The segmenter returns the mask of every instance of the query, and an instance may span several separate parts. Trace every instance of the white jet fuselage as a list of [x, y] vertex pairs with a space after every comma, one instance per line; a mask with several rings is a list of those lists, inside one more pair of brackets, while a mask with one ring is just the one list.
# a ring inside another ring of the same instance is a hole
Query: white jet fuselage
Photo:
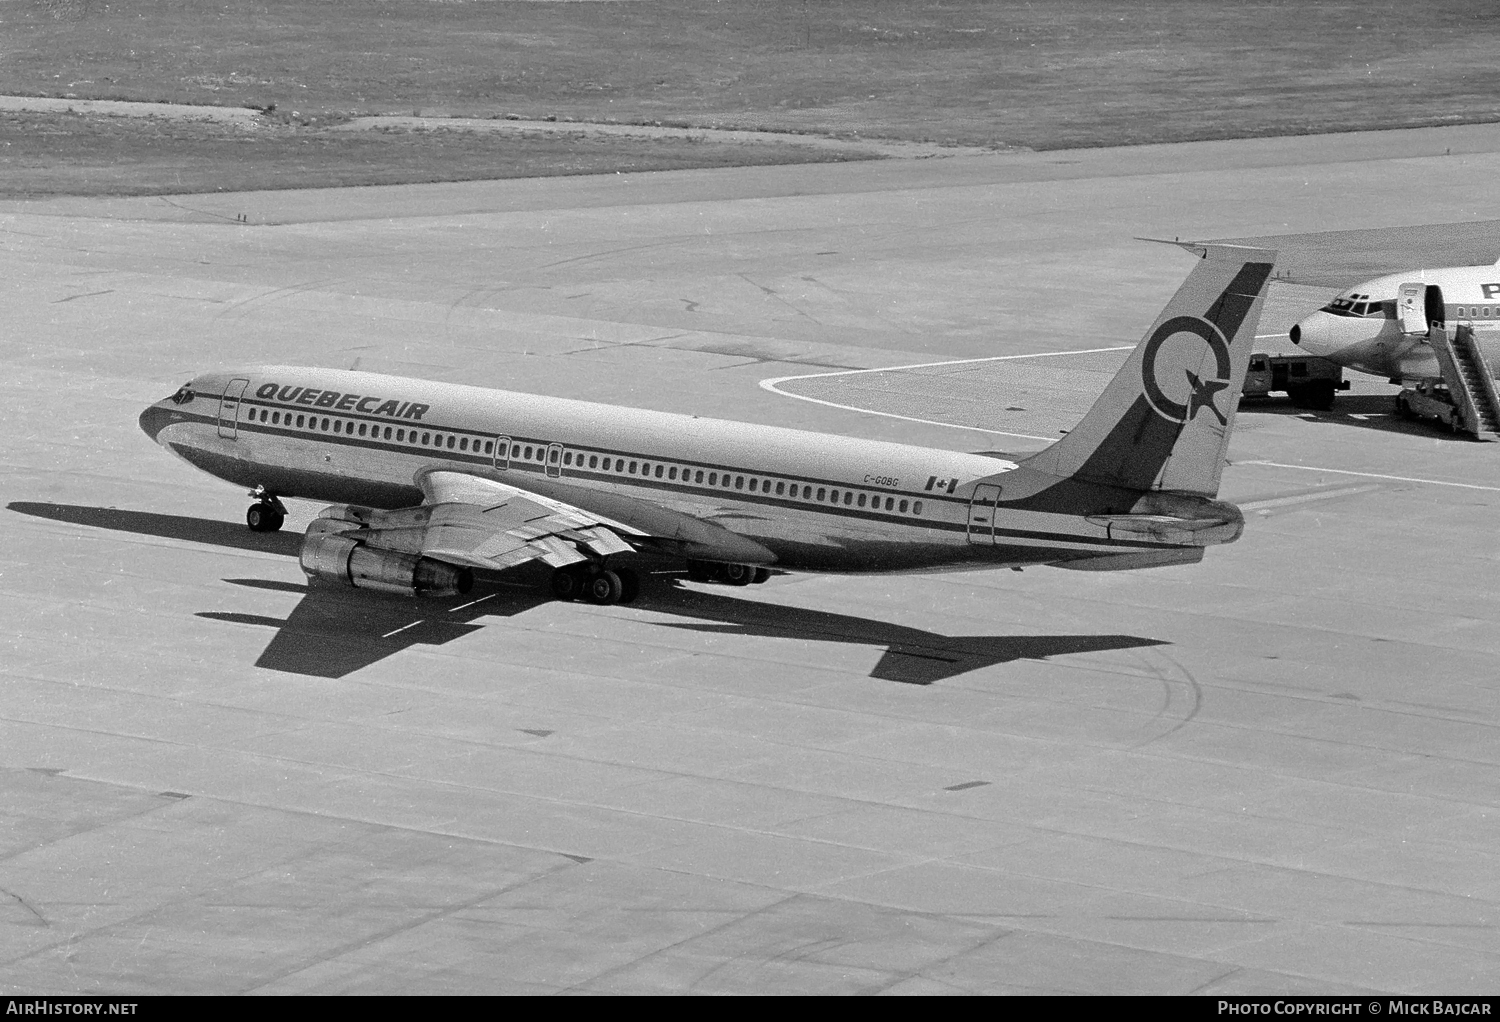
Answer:
[[1403, 283], [1414, 282], [1436, 285], [1440, 289], [1443, 321], [1450, 326], [1469, 325], [1490, 366], [1500, 366], [1500, 266], [1470, 266], [1399, 272], [1370, 280], [1344, 291], [1323, 308], [1299, 321], [1291, 332], [1291, 339], [1304, 351], [1352, 369], [1404, 382], [1441, 377], [1438, 360], [1425, 336], [1404, 332], [1396, 310], [1398, 290]]
[[[725, 536], [706, 558], [819, 572], [912, 571], [1051, 563], [1134, 553], [1157, 557], [1182, 545], [1136, 534], [1112, 536], [1110, 522], [1089, 515], [1126, 514], [1140, 494], [1084, 486], [1083, 505], [1040, 498], [1001, 508], [1001, 483], [1018, 469], [1014, 463], [985, 456], [707, 418], [364, 373], [296, 367], [265, 367], [205, 375], [143, 413], [142, 428], [191, 464], [224, 480], [286, 496], [395, 510], [422, 502], [417, 473], [436, 468], [454, 469], [637, 524], [656, 537], [688, 517], [723, 528]], [[682, 542], [694, 542], [689, 521]]]

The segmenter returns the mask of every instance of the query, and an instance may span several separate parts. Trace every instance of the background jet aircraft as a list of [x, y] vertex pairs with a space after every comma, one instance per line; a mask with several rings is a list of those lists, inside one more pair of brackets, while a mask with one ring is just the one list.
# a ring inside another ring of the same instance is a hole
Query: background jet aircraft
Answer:
[[1091, 571], [1198, 562], [1207, 546], [1236, 540], [1244, 524], [1238, 508], [1214, 499], [1275, 253], [1228, 246], [1204, 246], [1198, 264], [1079, 426], [1051, 447], [1016, 464], [957, 452], [364, 373], [276, 366], [202, 375], [140, 415], [147, 435], [202, 470], [253, 490], [246, 521], [254, 531], [276, 531], [284, 519], [283, 496], [338, 502], [310, 525], [301, 546], [301, 566], [311, 578], [411, 595], [465, 592], [475, 569], [501, 570], [534, 560], [551, 566], [554, 594], [608, 605], [635, 597], [637, 557], [647, 555], [683, 563], [693, 579], [741, 585], [766, 579], [771, 571], [892, 572], [1048, 564]]
[[[1388, 378], [1395, 383], [1440, 377], [1439, 362], [1425, 336], [1429, 322], [1470, 326], [1489, 366], [1500, 366], [1500, 261], [1493, 265], [1414, 270], [1387, 275], [1357, 284], [1293, 326], [1289, 335], [1292, 342], [1311, 354], [1355, 370]], [[1400, 293], [1403, 284], [1424, 284], [1424, 293], [1417, 321], [1402, 321]]]

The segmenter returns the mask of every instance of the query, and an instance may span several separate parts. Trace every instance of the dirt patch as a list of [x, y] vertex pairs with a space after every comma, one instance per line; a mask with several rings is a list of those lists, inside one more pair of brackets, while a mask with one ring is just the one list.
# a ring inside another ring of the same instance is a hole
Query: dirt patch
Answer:
[[[489, 0], [264, 0], [209, 5], [187, 0], [6, 0], [0, 4], [0, 92], [82, 100], [129, 100], [240, 108], [225, 120], [254, 119], [253, 131], [222, 126], [124, 127], [94, 119], [0, 120], [3, 194], [134, 193], [424, 181], [835, 160], [1006, 148], [1048, 149], [1500, 121], [1500, 9], [1490, 0], [1432, 0], [1416, 15], [1404, 0], [1220, 3], [1205, 0], [751, 0], [642, 0], [626, 3], [542, 3]], [[326, 130], [347, 121], [375, 131]], [[593, 131], [566, 127], [571, 120], [606, 126]]]
[[436, 2], [432, 0], [249, 0], [227, 5], [183, 0], [10, 0], [0, 6], [0, 92], [263, 107], [306, 113], [567, 117], [582, 121], [661, 122], [666, 126], [720, 127], [1049, 148], [1473, 122], [1500, 118], [1500, 8], [1490, 0], [1433, 0], [1415, 9], [1403, 0], [1220, 3], [1203, 0], [773, 0], [645, 0], [633, 3]]
[[143, 195], [529, 177], [869, 159], [871, 154], [852, 148], [751, 144], [721, 141], [586, 134], [465, 132], [401, 127], [355, 132], [265, 122], [251, 127], [208, 121], [16, 112], [0, 112], [0, 198], [32, 198], [56, 195]]

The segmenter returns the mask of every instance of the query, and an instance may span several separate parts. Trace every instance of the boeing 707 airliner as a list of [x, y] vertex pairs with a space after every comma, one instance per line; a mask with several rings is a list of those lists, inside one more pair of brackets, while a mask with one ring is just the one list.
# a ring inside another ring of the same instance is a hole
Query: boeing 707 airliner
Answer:
[[1047, 565], [1092, 571], [1199, 562], [1207, 546], [1235, 541], [1244, 526], [1238, 507], [1214, 499], [1275, 253], [1229, 246], [1203, 246], [1199, 262], [1082, 422], [1050, 448], [1018, 461], [810, 432], [357, 372], [283, 366], [206, 373], [143, 412], [139, 425], [158, 443], [218, 479], [251, 488], [250, 529], [273, 532], [284, 523], [283, 497], [333, 502], [306, 530], [300, 564], [311, 579], [411, 595], [467, 592], [475, 569], [502, 570], [533, 560], [551, 565], [554, 594], [604, 604], [631, 600], [639, 585], [633, 564], [646, 557], [670, 559], [696, 580], [739, 585], [765, 580], [771, 572], [905, 572]]

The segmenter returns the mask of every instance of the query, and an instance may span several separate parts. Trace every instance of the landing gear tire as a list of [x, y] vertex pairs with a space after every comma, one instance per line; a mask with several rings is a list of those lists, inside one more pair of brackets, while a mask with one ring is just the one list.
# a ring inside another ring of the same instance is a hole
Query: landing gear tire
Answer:
[[621, 583], [621, 593], [618, 602], [622, 604], [632, 604], [639, 594], [640, 584], [639, 575], [633, 569], [623, 568], [616, 571]]
[[584, 594], [588, 601], [594, 604], [604, 606], [619, 603], [623, 592], [623, 584], [619, 575], [611, 570], [603, 570], [587, 579], [584, 586]]
[[562, 601], [571, 601], [577, 599], [583, 594], [584, 584], [584, 577], [575, 570], [568, 568], [559, 568], [554, 570], [551, 578], [550, 587], [555, 598]]
[[1306, 406], [1316, 410], [1328, 411], [1333, 408], [1336, 396], [1336, 391], [1334, 383], [1328, 380], [1319, 380], [1307, 386], [1305, 396]]
[[755, 569], [749, 565], [737, 564], [725, 564], [720, 567], [720, 578], [727, 584], [737, 586], [744, 586], [749, 584], [754, 580]]
[[690, 581], [704, 583], [712, 581], [713, 577], [713, 567], [705, 562], [689, 560], [687, 564], [687, 574]]
[[762, 584], [769, 580], [771, 573], [769, 569], [762, 567], [755, 567], [752, 582], [755, 584]]
[[284, 523], [284, 514], [268, 503], [258, 503], [250, 506], [246, 513], [246, 521], [250, 530], [254, 532], [268, 533], [278, 531]]

